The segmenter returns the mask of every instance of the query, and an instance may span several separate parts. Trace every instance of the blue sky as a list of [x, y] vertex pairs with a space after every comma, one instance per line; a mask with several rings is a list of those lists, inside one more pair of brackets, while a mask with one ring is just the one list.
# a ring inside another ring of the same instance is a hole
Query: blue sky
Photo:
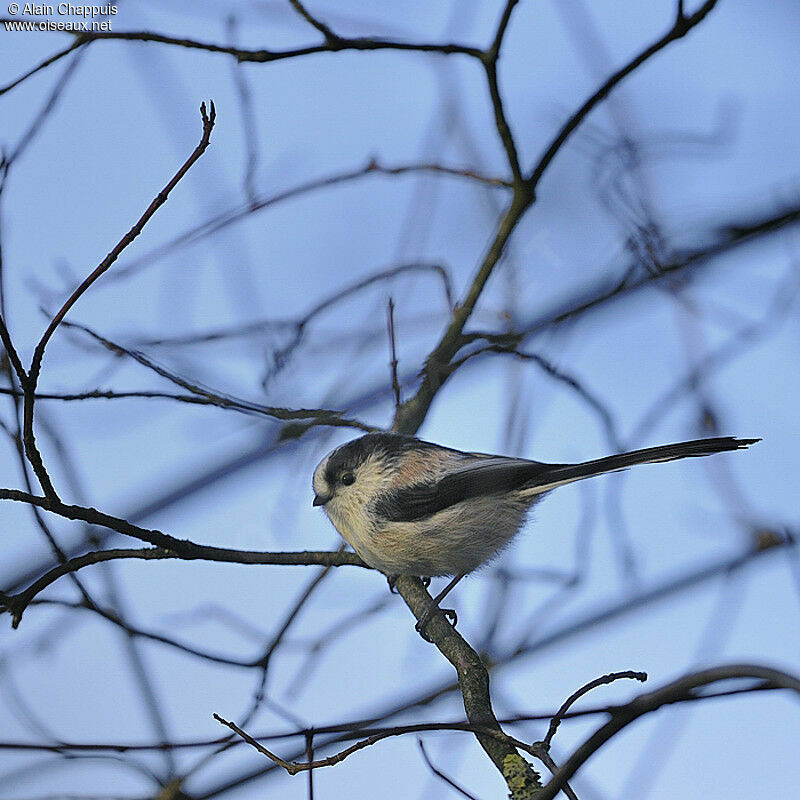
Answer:
[[[224, 56], [142, 43], [99, 42], [84, 51], [51, 115], [11, 171], [2, 196], [3, 273], [10, 330], [26, 363], [50, 313], [115, 244], [195, 145], [200, 133], [199, 102], [213, 98], [219, 115], [211, 147], [120, 261], [78, 304], [69, 318], [146, 353], [170, 369], [220, 391], [272, 405], [342, 408], [367, 390], [384, 394], [352, 412], [380, 427], [392, 421], [384, 307], [395, 298], [400, 372], [414, 375], [444, 327], [446, 308], [441, 282], [431, 273], [409, 273], [371, 288], [314, 319], [297, 354], [266, 384], [261, 382], [290, 335], [285, 326], [205, 345], [164, 347], [151, 341], [268, 320], [294, 320], [343, 287], [397, 263], [444, 264], [460, 297], [480, 261], [505, 198], [503, 190], [436, 175], [369, 176], [269, 206], [213, 234], [159, 255], [160, 245], [247, 200], [247, 148], [235, 62]], [[748, 452], [648, 468], [563, 489], [545, 501], [497, 567], [584, 570], [578, 587], [556, 602], [551, 583], [515, 583], [494, 644], [500, 654], [677, 576], [743, 552], [757, 527], [797, 527], [798, 232], [789, 227], [713, 259], [681, 287], [660, 284], [536, 336], [525, 344], [603, 399], [626, 446], [643, 446], [705, 435], [698, 422], [700, 398], [713, 408], [721, 433], [764, 438]], [[475, 330], [532, 320], [599, 280], [616, 280], [633, 259], [627, 241], [647, 208], [668, 254], [708, 243], [718, 226], [749, 222], [797, 204], [797, 55], [800, 15], [796, 3], [723, 0], [702, 25], [653, 59], [590, 116], [553, 163], [475, 313]], [[144, 400], [43, 404], [40, 439], [55, 479], [69, 498], [202, 543], [249, 549], [335, 549], [338, 535], [311, 504], [310, 472], [327, 449], [353, 434], [330, 430], [246, 466], [154, 513], [147, 508], [201, 472], [233, 462], [274, 435], [274, 423], [215, 409]], [[386, 166], [436, 162], [506, 176], [481, 70], [467, 59], [384, 52], [330, 54], [237, 68], [249, 92], [258, 159], [250, 183], [264, 197], [377, 161]], [[646, 670], [655, 686], [699, 664], [752, 661], [798, 670], [798, 553], [792, 549], [765, 554], [751, 565], [501, 667], [492, 674], [497, 715], [551, 711], [585, 681], [612, 670]], [[788, 796], [797, 781], [797, 703], [776, 692], [654, 714], [613, 741], [573, 781], [580, 799], [696, 795], [712, 797]], [[0, 739], [41, 740], [40, 719], [54, 737], [74, 741], [153, 740], [119, 632], [91, 615], [42, 606], [29, 609], [19, 630], [0, 633]], [[292, 686], [309, 640], [388, 593], [382, 576], [346, 567], [325, 578], [269, 670], [268, 695], [305, 726], [357, 719], [453, 677], [448, 663], [413, 633], [412, 619], [399, 597], [330, 643], [299, 692]], [[667, 29], [672, 3], [524, 1], [511, 19], [500, 67], [502, 93], [524, 165], [532, 164], [559, 126], [610, 72]], [[597, 414], [573, 392], [529, 363], [500, 358], [478, 361], [455, 374], [435, 402], [420, 435], [449, 446], [559, 461], [595, 458], [613, 449]], [[312, 577], [310, 570], [181, 562], [116, 563], [110, 570], [135, 623], [212, 651], [252, 657]], [[318, 36], [285, 3], [120, 3], [113, 30], [150, 30], [223, 42], [230, 13], [242, 46], [280, 48], [316, 42]], [[189, 658], [148, 642], [141, 647], [173, 738], [220, 736], [211, 713], [241, 719], [258, 676]], [[487, 43], [500, 3], [320, 4], [312, 10], [342, 34]], [[69, 762], [0, 750], [0, 799], [110, 791], [129, 798], [154, 794], [149, 778], [109, 760]], [[440, 797], [450, 791], [425, 768], [411, 735], [382, 743], [314, 775], [317, 797], [374, 796], [376, 778], [387, 797]], [[78, 333], [61, 329], [47, 350], [40, 387], [47, 392], [170, 388], [140, 365], [115, 358]], [[499, 797], [499, 777], [474, 740], [462, 733], [426, 737], [433, 761], [480, 798]], [[11, 153], [69, 63], [66, 58], [0, 98], [0, 144]], [[0, 581], [48, 551], [26, 508], [3, 503]], [[465, 582], [453, 596], [465, 637], [479, 643], [500, 590], [489, 569]], [[3, 84], [68, 42], [65, 36], [1, 32], [0, 69]], [[242, 746], [195, 773], [186, 788], [198, 794], [262, 759]], [[699, 392], [668, 395], [679, 379], [752, 325], [760, 331], [705, 376]], [[224, 797], [306, 797], [304, 779], [273, 776]], [[599, 723], [595, 720], [563, 724], [552, 752], [557, 762]], [[463, 713], [453, 696], [393, 721], [455, 719]], [[247, 729], [272, 732], [297, 726], [266, 706]], [[3, 439], [0, 485], [22, 486], [16, 457]], [[100, 598], [109, 590], [106, 571], [90, 566], [82, 576]], [[597, 691], [594, 704], [629, 698], [635, 689], [620, 684]], [[619, 142], [633, 140], [642, 166], [625, 168]], [[56, 429], [74, 461], [65, 469], [46, 428]], [[261, 632], [253, 638], [220, 615], [223, 607]], [[53, 527], [66, 545], [82, 530], [57, 519]], [[61, 581], [46, 596], [74, 600], [73, 587]], [[512, 731], [534, 741], [546, 728], [527, 724]], [[624, 570], [620, 541], [632, 551], [636, 573]]]

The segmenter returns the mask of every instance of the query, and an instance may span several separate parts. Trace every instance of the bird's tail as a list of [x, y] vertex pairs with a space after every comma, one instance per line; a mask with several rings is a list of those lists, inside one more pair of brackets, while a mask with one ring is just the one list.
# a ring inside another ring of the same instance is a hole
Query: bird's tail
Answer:
[[535, 489], [537, 494], [565, 484], [606, 473], [623, 470], [635, 465], [662, 462], [692, 457], [700, 457], [722, 452], [743, 449], [761, 440], [757, 439], [739, 439], [732, 437], [717, 437], [683, 442], [632, 451], [576, 464], [555, 465], [549, 470], [542, 474], [539, 482], [526, 488]]

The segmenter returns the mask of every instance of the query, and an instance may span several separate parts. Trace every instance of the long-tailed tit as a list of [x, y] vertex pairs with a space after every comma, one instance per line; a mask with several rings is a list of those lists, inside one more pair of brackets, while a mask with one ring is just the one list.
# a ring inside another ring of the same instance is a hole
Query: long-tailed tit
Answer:
[[[405, 435], [372, 432], [332, 450], [318, 465], [313, 475], [314, 506], [322, 506], [336, 529], [366, 563], [393, 578], [400, 575], [455, 577], [435, 600], [432, 614], [445, 594], [465, 575], [496, 557], [522, 527], [527, 511], [555, 487], [636, 465], [702, 456], [745, 448], [759, 439], [710, 438], [648, 448], [575, 464], [551, 464], [516, 458], [458, 451]], [[422, 632], [431, 614], [416, 626]]]

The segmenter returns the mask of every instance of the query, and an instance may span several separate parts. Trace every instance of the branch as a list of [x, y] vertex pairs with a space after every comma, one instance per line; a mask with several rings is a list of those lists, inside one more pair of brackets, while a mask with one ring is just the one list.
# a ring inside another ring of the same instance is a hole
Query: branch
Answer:
[[515, 142], [508, 122], [506, 118], [498, 81], [496, 61], [486, 61], [484, 65], [498, 134], [506, 154], [513, 178], [513, 184], [521, 191], [526, 191], [525, 179], [522, 172]]
[[470, 360], [490, 353], [509, 355], [526, 362], [533, 363], [554, 379], [570, 388], [595, 411], [600, 419], [607, 438], [612, 447], [619, 452], [624, 450], [612, 412], [595, 394], [585, 387], [580, 380], [562, 370], [539, 354], [522, 351], [514, 347], [522, 335], [514, 334], [510, 335], [504, 334], [497, 335], [488, 333], [472, 333], [464, 336], [465, 342], [483, 338], [492, 343], [473, 351], [451, 363], [450, 370], [454, 371]]
[[[62, 50], [58, 51], [8, 84], [0, 88], [0, 96], [13, 89], [35, 74], [68, 55], [71, 52], [83, 46], [84, 42], [76, 39], [72, 44]], [[0, 20], [1, 23], [7, 20]]]
[[23, 408], [23, 441], [26, 453], [46, 496], [56, 499], [56, 493], [35, 442], [34, 425], [34, 405], [36, 388], [46, 347], [50, 339], [68, 312], [93, 283], [109, 269], [121, 254], [139, 235], [149, 220], [166, 201], [171, 192], [208, 147], [216, 116], [215, 105], [211, 101], [209, 113], [204, 102], [200, 108], [203, 126], [200, 142], [172, 178], [159, 193], [135, 224], [87, 278], [77, 288], [53, 317], [35, 348], [27, 379], [22, 386], [25, 394]]
[[[98, 389], [80, 393], [61, 393], [37, 392], [34, 398], [38, 401], [52, 400], [66, 402], [75, 402], [93, 400], [164, 399], [194, 405], [219, 407], [285, 421], [302, 420], [315, 426], [348, 427], [369, 432], [376, 429], [357, 420], [352, 420], [341, 416], [340, 412], [323, 409], [294, 409], [266, 406], [212, 393], [205, 395], [175, 393], [151, 390], [142, 390], [120, 391]], [[0, 386], [0, 395], [22, 397], [24, 392]], [[71, 323], [62, 323], [66, 326]]]
[[530, 191], [535, 192], [541, 177], [565, 142], [597, 105], [606, 98], [617, 85], [640, 66], [671, 43], [684, 37], [712, 11], [719, 0], [707, 0], [694, 14], [685, 17], [681, 12], [677, 15], [673, 27], [665, 34], [611, 76], [607, 80], [566, 122], [540, 158], [527, 181]]
[[311, 15], [299, 0], [288, 0], [298, 13], [304, 19], [324, 36], [326, 42], [331, 43], [341, 40], [335, 33], [329, 27]]
[[[569, 699], [553, 717], [579, 717], [588, 714], [607, 713], [613, 718], [586, 742], [593, 740], [601, 730], [607, 733], [610, 725], [616, 724], [616, 729], [605, 738], [604, 742], [636, 718], [666, 705], [687, 702], [699, 702], [716, 697], [761, 691], [789, 689], [800, 693], [800, 678], [770, 668], [757, 665], [730, 665], [711, 669], [688, 675], [650, 693], [642, 695], [627, 704], [591, 709], [584, 712], [568, 712], [563, 709], [574, 700]], [[426, 731], [467, 731], [493, 739], [498, 743], [508, 745], [512, 742], [525, 745], [500, 731], [497, 725], [479, 725], [472, 723], [422, 723], [382, 728], [371, 732], [359, 729], [358, 725], [321, 727], [313, 731], [317, 734], [331, 733], [342, 734], [327, 741], [323, 747], [354, 736], [364, 737], [351, 746], [325, 759], [301, 762], [283, 759], [238, 726], [215, 713], [213, 718], [233, 731], [259, 752], [292, 775], [317, 768], [336, 765], [355, 753], [390, 737]], [[533, 795], [522, 793], [514, 796], [532, 797], [536, 800], [549, 800], [561, 790], [577, 768], [565, 774], [577, 755], [573, 755], [542, 790]], [[697, 693], [696, 688], [716, 682], [749, 677], [759, 679], [759, 684], [720, 692]], [[618, 678], [629, 677], [640, 679], [644, 673], [622, 672], [604, 676], [582, 688], [574, 697], [604, 683], [609, 683]], [[277, 739], [304, 736], [309, 732], [302, 730], [286, 734], [258, 737]], [[214, 745], [220, 740], [210, 740], [205, 742], [185, 743], [181, 747]], [[536, 717], [512, 717], [509, 722], [544, 718], [538, 714]], [[83, 747], [101, 749], [101, 745], [77, 745], [76, 749]], [[539, 758], [535, 745], [528, 749]], [[128, 749], [143, 749], [147, 746], [129, 746]]]
[[23, 366], [19, 356], [16, 350], [2, 315], [0, 315], [0, 339], [7, 355], [8, 360], [21, 386], [26, 386], [28, 379], [28, 375]]
[[516, 145], [504, 112], [498, 81], [497, 68], [502, 43], [514, 8], [519, 0], [508, 0], [505, 7], [492, 43], [489, 49], [485, 52], [483, 62], [488, 84], [497, 130], [506, 154], [513, 178], [513, 185], [523, 191], [524, 178], [519, 161]]
[[[221, 653], [203, 650], [154, 631], [135, 626], [123, 619], [116, 610], [104, 607], [96, 603], [89, 605], [84, 601], [70, 601], [58, 599], [42, 598], [33, 600], [28, 604], [35, 607], [49, 606], [78, 611], [87, 611], [95, 614], [116, 626], [130, 636], [151, 641], [174, 649], [188, 656], [218, 664], [233, 667], [251, 669], [259, 665], [253, 660], [228, 656]], [[10, 599], [9, 605], [14, 605], [16, 596], [6, 596], [6, 600]], [[13, 614], [16, 608], [12, 608], [8, 610]]]
[[269, 750], [234, 723], [223, 718], [214, 712], [213, 716], [215, 720], [229, 728], [259, 752], [284, 769], [291, 775], [323, 767], [336, 765], [344, 760], [350, 755], [393, 735], [393, 732], [384, 732], [372, 735], [329, 757], [315, 761], [297, 762], [284, 760]]
[[[422, 382], [415, 396], [402, 405], [395, 417], [393, 429], [406, 433], [415, 433], [421, 425], [436, 394], [448, 377], [447, 368], [462, 344], [461, 335], [488, 280], [499, 261], [514, 229], [531, 204], [535, 201], [535, 191], [539, 181], [552, 160], [568, 138], [592, 110], [628, 75], [671, 42], [681, 38], [704, 19], [716, 4], [717, 0], [708, 0], [694, 15], [677, 19], [670, 31], [642, 52], [612, 76], [570, 117], [540, 159], [527, 180], [514, 186], [514, 198], [501, 220], [491, 245], [473, 280], [462, 304], [454, 312], [452, 320], [436, 347], [426, 359]], [[494, 104], [501, 138], [510, 158], [515, 154], [507, 149], [510, 141], [513, 147], [513, 140], [507, 131], [498, 93]], [[506, 8], [509, 15], [513, 3]], [[487, 73], [492, 88], [491, 73]]]
[[396, 347], [394, 316], [394, 299], [390, 297], [388, 302], [387, 323], [390, 351], [390, 362], [391, 382], [395, 405], [395, 413], [401, 404], [401, 388], [398, 376], [398, 361]]
[[673, 681], [658, 689], [641, 695], [629, 703], [613, 711], [610, 720], [587, 739], [567, 760], [554, 776], [536, 796], [536, 800], [553, 800], [565, 784], [592, 755], [620, 731], [637, 719], [666, 705], [682, 699], [690, 699], [703, 696], [696, 694], [695, 689], [717, 682], [742, 678], [755, 678], [763, 684], [792, 690], [800, 695], [800, 678], [778, 670], [757, 665], [744, 664], [717, 667], [690, 674]]
[[[167, 748], [175, 750], [214, 747], [231, 741], [228, 735], [221, 737], [156, 743], [108, 742], [60, 742], [56, 744], [0, 740], [0, 750], [69, 752], [113, 750], [119, 752], [144, 752], [161, 750]], [[376, 727], [370, 724], [375, 720], [367, 719], [316, 727], [313, 732], [318, 735], [337, 734], [336, 741], [340, 741], [387, 733], [397, 736], [413, 733], [430, 732], [461, 732], [474, 733], [477, 729], [468, 722], [450, 721], [417, 723], [387, 727]], [[705, 692], [687, 697], [677, 697], [670, 705], [704, 702], [710, 700], [763, 692], [785, 691], [787, 687], [762, 682], [738, 688]], [[569, 712], [564, 715], [565, 719], [580, 719], [601, 714], [609, 715], [625, 708], [627, 704], [600, 706]], [[500, 720], [504, 724], [552, 720], [554, 711], [523, 715], [518, 715]], [[286, 740], [305, 737], [307, 729], [258, 734], [255, 738], [259, 740]], [[321, 746], [328, 746], [335, 743], [332, 738]]]
[[[63, 322], [64, 327], [81, 330], [115, 354], [127, 356], [174, 384], [189, 391], [195, 397], [206, 404], [250, 414], [265, 416], [283, 421], [305, 421], [313, 425], [321, 424], [336, 427], [351, 427], [368, 432], [375, 431], [374, 427], [356, 420], [352, 420], [342, 417], [340, 412], [327, 409], [293, 409], [269, 406], [214, 392], [181, 377], [157, 364], [141, 352], [126, 348], [105, 338], [87, 326], [76, 323]], [[172, 395], [172, 399], [184, 399], [179, 395]]]
[[146, 31], [102, 32], [81, 33], [65, 31], [87, 43], [101, 39], [152, 42], [234, 56], [239, 62], [265, 63], [320, 53], [332, 53], [351, 50], [356, 51], [366, 51], [393, 50], [411, 52], [421, 52], [442, 55], [464, 55], [481, 60], [483, 53], [479, 48], [455, 43], [428, 43], [410, 42], [372, 37], [335, 37], [333, 41], [318, 45], [279, 51], [264, 49], [252, 50], [207, 43], [187, 38], [174, 37]]
[[[476, 737], [487, 754], [503, 776], [509, 788], [511, 800], [533, 797], [533, 792], [541, 787], [539, 775], [520, 754], [500, 727], [492, 708], [489, 690], [489, 674], [479, 655], [441, 614], [435, 614], [427, 624], [426, 632], [438, 649], [455, 668], [466, 714], [469, 721], [476, 729]], [[421, 619], [429, 607], [432, 599], [418, 578], [400, 575], [394, 585], [417, 619]]]
[[5, 597], [5, 607], [10, 610], [15, 605], [15, 628], [19, 623], [22, 610], [38, 592], [63, 575], [72, 573], [90, 564], [123, 558], [155, 559], [174, 558], [193, 560], [205, 560], [245, 564], [306, 565], [336, 566], [345, 565], [366, 566], [356, 554], [345, 552], [304, 552], [270, 553], [230, 549], [198, 544], [189, 540], [178, 539], [158, 530], [142, 528], [123, 519], [106, 514], [93, 508], [65, 504], [59, 500], [34, 495], [14, 489], [0, 489], [0, 499], [26, 503], [54, 513], [64, 518], [101, 526], [154, 545], [155, 549], [121, 550], [108, 550], [89, 553], [71, 559], [55, 567], [17, 595]]
[[495, 235], [462, 303], [454, 309], [450, 323], [441, 338], [439, 343], [426, 359], [421, 383], [415, 395], [398, 408], [393, 425], [393, 430], [414, 435], [422, 424], [437, 393], [448, 377], [447, 367], [462, 345], [462, 333], [489, 278], [500, 260], [510, 236], [532, 201], [532, 197], [516, 190], [511, 203], [499, 222]]
[[484, 57], [488, 60], [497, 61], [502, 43], [504, 37], [513, 11], [519, 0], [507, 0], [506, 5], [501, 16], [492, 44], [487, 50]]
[[[455, 310], [450, 324], [442, 336], [439, 343], [426, 360], [422, 382], [415, 396], [402, 405], [395, 416], [393, 429], [406, 433], [415, 433], [421, 425], [434, 398], [448, 376], [447, 367], [461, 346], [461, 335], [488, 280], [501, 257], [512, 232], [535, 198], [535, 191], [542, 176], [552, 160], [569, 137], [595, 107], [625, 78], [646, 61], [673, 41], [681, 38], [704, 19], [716, 4], [717, 0], [708, 0], [693, 15], [679, 18], [668, 32], [613, 75], [574, 113], [561, 129], [534, 168], [529, 178], [521, 184], [516, 184], [513, 200], [500, 222], [492, 243], [470, 286], [462, 305]], [[503, 125], [504, 119], [498, 93], [495, 104], [499, 132], [510, 158], [513, 154], [508, 149], [509, 140], [513, 146], [510, 131], [506, 137]], [[506, 8], [509, 15], [513, 3]]]
[[627, 671], [606, 674], [589, 682], [572, 694], [562, 705], [551, 720], [546, 736], [541, 743], [549, 748], [556, 732], [562, 721], [572, 705], [579, 699], [597, 687], [609, 684], [621, 679], [634, 679], [644, 683], [647, 679], [647, 674], [643, 672]]
[[[67, 48], [58, 51], [33, 68], [0, 89], [0, 95], [18, 86], [28, 78], [61, 59], [77, 48], [90, 45], [99, 40], [114, 40], [156, 43], [231, 56], [240, 62], [266, 63], [321, 53], [332, 53], [344, 51], [368, 51], [389, 50], [419, 52], [443, 55], [463, 55], [480, 60], [484, 57], [482, 49], [456, 43], [417, 43], [369, 37], [344, 38], [334, 34], [322, 44], [280, 51], [262, 49], [254, 50], [216, 44], [183, 37], [176, 37], [148, 31], [106, 31], [96, 32], [58, 31], [74, 36], [74, 43]], [[8, 18], [0, 18], [0, 24], [16, 21]]]
[[31, 367], [31, 379], [34, 383], [40, 370], [45, 348], [58, 326], [72, 307], [91, 286], [100, 277], [110, 268], [124, 250], [139, 236], [145, 226], [167, 199], [171, 192], [208, 147], [216, 118], [216, 112], [213, 100], [210, 104], [210, 113], [207, 113], [205, 103], [201, 104], [200, 110], [203, 123], [203, 133], [200, 141], [194, 150], [168, 183], [159, 193], [132, 228], [128, 231], [100, 264], [95, 269], [76, 289], [54, 316], [36, 347]]
[[385, 166], [371, 159], [365, 166], [310, 180], [288, 189], [269, 195], [262, 195], [254, 201], [227, 210], [180, 234], [164, 244], [131, 261], [111, 275], [111, 279], [121, 279], [145, 263], [150, 262], [175, 248], [196, 242], [246, 218], [251, 214], [317, 190], [345, 184], [373, 175], [378, 175], [391, 177], [429, 172], [434, 174], [471, 180], [496, 188], [511, 188], [511, 184], [505, 179], [481, 173], [473, 169], [452, 167], [432, 162], [391, 166]]

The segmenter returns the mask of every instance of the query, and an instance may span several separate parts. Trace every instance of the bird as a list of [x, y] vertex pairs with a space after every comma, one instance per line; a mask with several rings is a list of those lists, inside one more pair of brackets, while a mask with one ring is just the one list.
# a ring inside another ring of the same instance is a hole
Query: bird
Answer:
[[[493, 454], [465, 452], [394, 432], [371, 432], [333, 449], [319, 463], [313, 473], [314, 506], [322, 507], [331, 523], [367, 565], [386, 574], [391, 588], [401, 574], [429, 578], [439, 576], [453, 577], [415, 626], [426, 639], [425, 628], [443, 598], [466, 575], [495, 559], [523, 527], [528, 511], [556, 487], [642, 464], [705, 456], [745, 448], [761, 440], [727, 436], [686, 441], [620, 453], [581, 463], [548, 463]], [[455, 622], [455, 612], [445, 610]]]

